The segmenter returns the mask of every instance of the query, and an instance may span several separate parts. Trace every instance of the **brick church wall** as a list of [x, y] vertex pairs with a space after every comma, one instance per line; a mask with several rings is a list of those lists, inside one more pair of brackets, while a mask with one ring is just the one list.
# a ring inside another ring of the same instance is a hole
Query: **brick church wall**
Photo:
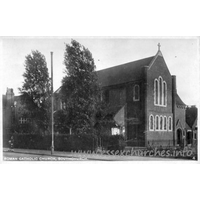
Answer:
[[[169, 116], [173, 117], [172, 110], [172, 80], [171, 75], [167, 67], [163, 58], [163, 57], [159, 56], [158, 57], [154, 63], [148, 71], [147, 69], [147, 80], [148, 84], [147, 97], [147, 118], [149, 123], [149, 116], [152, 115], [155, 117], [156, 115], [161, 116], [166, 116], [168, 120]], [[155, 131], [155, 127], [154, 126], [154, 131], [150, 131], [149, 124], [148, 122], [147, 129], [147, 143], [152, 144], [152, 140], [155, 145], [157, 140], [157, 144], [166, 146], [164, 145], [172, 144], [173, 142], [173, 131]], [[167, 84], [167, 106], [158, 106], [154, 105], [154, 81], [155, 79], [159, 79], [160, 75]]]
[[[135, 146], [143, 146], [145, 145], [144, 128], [145, 127], [144, 122], [144, 90], [142, 80], [138, 80], [127, 85], [127, 116], [126, 114], [127, 122], [127, 135], [128, 145]], [[137, 85], [140, 87], [139, 99], [140, 100], [136, 101], [133, 99], [133, 94], [134, 86]], [[131, 140], [129, 139], [135, 139], [133, 140], [129, 141]]]

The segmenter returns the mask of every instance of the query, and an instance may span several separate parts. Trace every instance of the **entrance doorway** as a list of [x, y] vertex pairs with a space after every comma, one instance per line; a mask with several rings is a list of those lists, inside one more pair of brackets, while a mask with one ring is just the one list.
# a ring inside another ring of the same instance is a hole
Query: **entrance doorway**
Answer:
[[190, 131], [188, 131], [186, 135], [186, 137], [187, 145], [193, 144], [192, 143], [192, 132]]
[[182, 141], [183, 143], [182, 138], [182, 131], [183, 130], [179, 129], [177, 131], [177, 145], [182, 146]]

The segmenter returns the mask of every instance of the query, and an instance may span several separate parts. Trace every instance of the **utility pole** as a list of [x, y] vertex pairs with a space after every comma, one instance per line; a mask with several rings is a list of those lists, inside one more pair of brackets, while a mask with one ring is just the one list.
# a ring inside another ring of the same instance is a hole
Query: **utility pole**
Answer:
[[51, 120], [52, 124], [51, 122], [52, 128], [52, 139], [51, 152], [51, 156], [54, 152], [54, 119], [53, 115], [54, 109], [54, 100], [53, 96], [54, 98], [53, 93], [53, 52], [49, 52], [51, 53], [51, 107], [52, 105], [51, 114]]

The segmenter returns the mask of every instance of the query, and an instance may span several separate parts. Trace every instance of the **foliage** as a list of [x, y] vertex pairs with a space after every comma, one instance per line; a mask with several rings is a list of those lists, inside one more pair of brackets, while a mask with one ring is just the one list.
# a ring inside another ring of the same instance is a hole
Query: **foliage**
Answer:
[[104, 149], [111, 150], [122, 150], [124, 149], [126, 145], [124, 136], [122, 135], [111, 135], [103, 134], [100, 136], [101, 140], [101, 145], [102, 145]]
[[64, 63], [66, 67], [66, 75], [62, 81], [62, 89], [63, 99], [66, 104], [66, 111], [67, 115], [66, 118], [66, 122], [72, 129], [72, 133], [88, 133], [92, 131], [94, 124], [94, 118], [99, 89], [98, 87], [96, 74], [94, 72], [96, 67], [90, 51], [76, 41], [72, 39], [71, 44], [67, 44], [64, 55]]
[[50, 80], [46, 61], [45, 57], [40, 52], [36, 50], [37, 51], [32, 51], [31, 54], [27, 55], [25, 59], [25, 73], [23, 74], [24, 80], [22, 88], [19, 89], [22, 95], [22, 102], [26, 107], [31, 116], [30, 116], [32, 120], [36, 125], [38, 133], [39, 132], [43, 132], [48, 128], [49, 116], [48, 109], [49, 111], [50, 99]]
[[14, 148], [31, 149], [49, 150], [50, 150], [51, 142], [51, 135], [41, 136], [43, 135], [35, 134], [15, 134], [11, 135], [7, 135], [4, 139], [3, 146], [5, 147], [9, 147], [9, 141], [12, 135], [14, 138]]
[[189, 107], [189, 105], [186, 109], [186, 121], [190, 127], [192, 127], [197, 117], [197, 108], [198, 107], [194, 106]]
[[55, 132], [58, 132], [60, 134], [69, 134], [70, 132], [70, 126], [69, 128], [68, 124], [66, 120], [67, 119], [66, 115], [67, 117], [67, 112], [64, 110], [59, 110], [55, 112], [54, 116]]
[[[82, 150], [83, 151], [90, 150], [94, 151], [97, 149], [99, 138], [94, 134], [76, 134], [72, 135], [60, 134], [59, 135], [55, 135], [54, 139], [55, 149], [57, 151], [78, 151]], [[11, 135], [7, 134], [3, 139], [3, 147], [9, 147], [9, 141], [12, 135], [13, 137], [14, 135], [14, 148], [32, 149], [49, 150], [50, 150], [51, 144], [51, 135], [26, 134], [17, 134]], [[123, 150], [124, 146], [123, 142], [124, 140], [123, 136], [119, 135], [110, 136], [108, 135], [102, 135], [101, 138], [101, 142], [103, 149], [110, 150]]]
[[96, 136], [93, 134], [89, 134], [79, 133], [81, 134], [65, 135], [57, 135], [55, 138], [55, 149], [61, 151], [78, 151], [95, 150], [96, 144]]
[[96, 105], [95, 122], [95, 131], [99, 137], [103, 132], [104, 133], [110, 134], [110, 131], [111, 127], [115, 126], [115, 122], [113, 118], [114, 114], [114, 113], [111, 112], [109, 108], [110, 108], [110, 105], [104, 101], [98, 101]]

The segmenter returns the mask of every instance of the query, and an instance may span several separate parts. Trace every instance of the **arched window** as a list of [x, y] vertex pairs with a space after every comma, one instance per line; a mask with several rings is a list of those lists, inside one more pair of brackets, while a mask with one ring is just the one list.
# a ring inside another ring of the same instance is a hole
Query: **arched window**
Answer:
[[160, 130], [163, 130], [163, 116], [160, 116]]
[[133, 94], [133, 100], [135, 101], [139, 101], [140, 97], [140, 90], [139, 85], [135, 85], [134, 87]]
[[154, 80], [154, 105], [162, 106], [166, 106], [167, 104], [167, 85], [166, 81], [163, 81], [163, 79], [160, 75], [159, 78]]
[[149, 127], [150, 131], [153, 131], [154, 129], [154, 119], [153, 115], [150, 115], [149, 118]]
[[159, 77], [159, 105], [160, 105], [164, 104], [162, 103], [162, 99], [163, 93], [162, 94], [163, 90], [163, 86], [162, 88], [163, 84], [162, 77]]
[[163, 83], [163, 103], [165, 107], [167, 104], [167, 85], [165, 81]]
[[158, 81], [156, 78], [154, 81], [154, 104], [157, 105], [159, 104], [158, 98], [159, 96], [158, 91], [159, 93], [158, 85]]
[[158, 130], [159, 130], [159, 117], [160, 116], [156, 115], [155, 120], [155, 129]]
[[168, 130], [171, 131], [172, 131], [172, 117], [169, 117], [168, 120]]
[[167, 118], [168, 117], [164, 116], [164, 129], [166, 132], [167, 128]]

